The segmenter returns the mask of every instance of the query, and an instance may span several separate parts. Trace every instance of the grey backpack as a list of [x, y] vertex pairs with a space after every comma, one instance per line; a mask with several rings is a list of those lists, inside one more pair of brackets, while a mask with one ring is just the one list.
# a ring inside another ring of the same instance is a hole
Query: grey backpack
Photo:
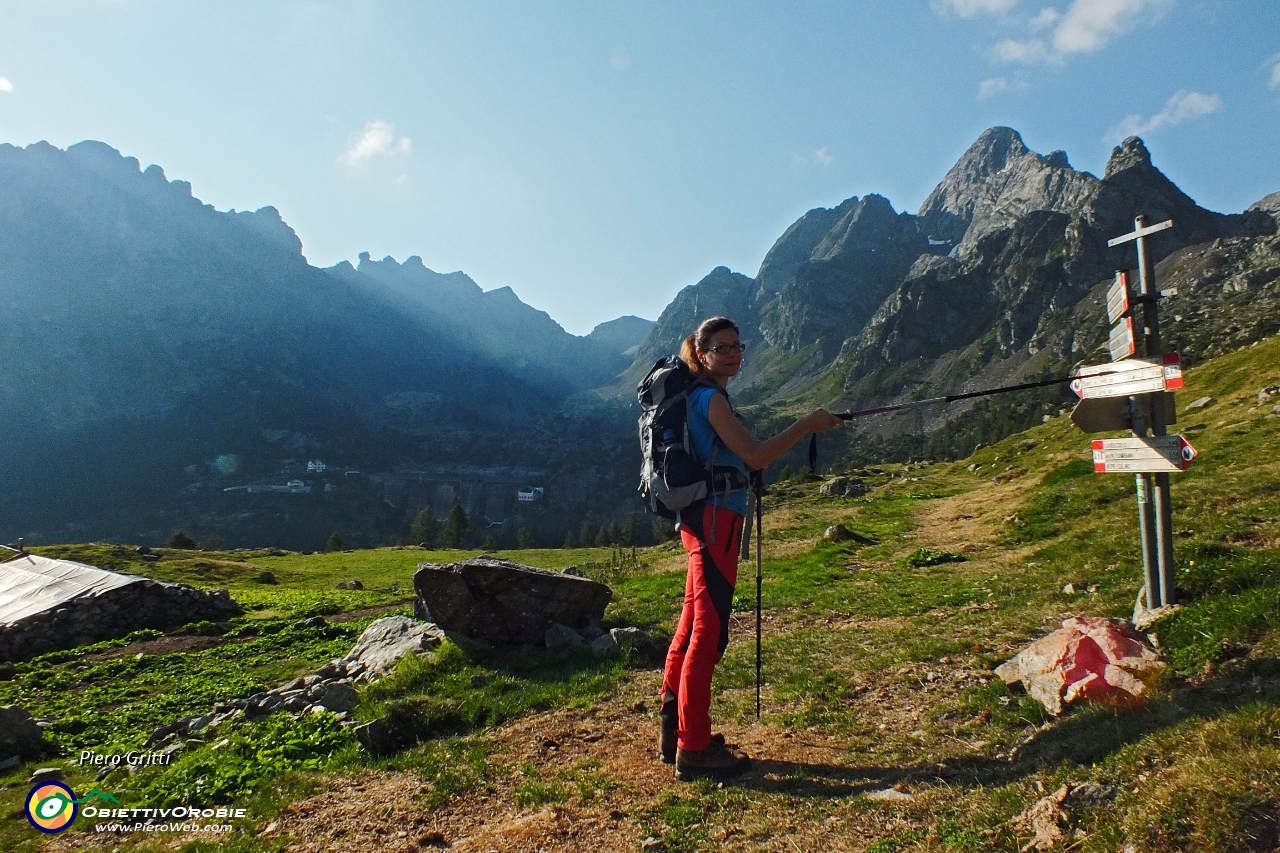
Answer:
[[743, 472], [733, 466], [714, 466], [715, 452], [722, 446], [717, 438], [711, 457], [706, 464], [700, 463], [693, 454], [688, 423], [690, 393], [698, 387], [714, 387], [694, 374], [680, 357], [672, 355], [659, 360], [637, 387], [637, 393], [642, 412], [638, 422], [642, 459], [639, 492], [647, 511], [672, 519], [681, 511], [711, 495], [713, 491], [725, 491], [746, 487], [747, 479]]

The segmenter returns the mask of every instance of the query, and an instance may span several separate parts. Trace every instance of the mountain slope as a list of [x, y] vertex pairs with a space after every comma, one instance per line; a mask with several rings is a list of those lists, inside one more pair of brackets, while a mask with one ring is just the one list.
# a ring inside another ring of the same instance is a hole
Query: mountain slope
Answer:
[[[625, 359], [593, 341], [574, 337], [506, 289], [484, 294], [462, 274], [439, 277], [437, 292], [456, 292], [453, 303], [410, 291], [436, 276], [418, 265], [371, 264], [371, 273], [332, 274], [307, 265], [298, 238], [271, 207], [252, 213], [220, 212], [192, 197], [190, 187], [99, 142], [84, 142], [63, 151], [41, 142], [23, 149], [0, 145], [0, 294], [9, 312], [0, 340], [0, 494], [5, 497], [0, 536], [163, 538], [176, 527], [198, 523], [204, 529], [245, 530], [298, 543], [292, 531], [342, 522], [381, 540], [402, 524], [372, 492], [343, 508], [263, 511], [229, 504], [221, 496], [224, 486], [291, 479], [290, 460], [321, 458], [341, 467], [384, 472], [406, 460], [519, 465], [542, 443], [539, 418], [575, 394], [614, 375]], [[328, 481], [341, 494], [347, 483]]]
[[[740, 402], [787, 408], [820, 403], [861, 406], [898, 400], [932, 389], [966, 387], [1062, 371], [1099, 344], [1106, 330], [1097, 314], [1077, 310], [1118, 267], [1135, 267], [1132, 246], [1107, 249], [1106, 240], [1132, 230], [1135, 215], [1145, 214], [1152, 223], [1171, 217], [1176, 226], [1149, 241], [1156, 259], [1213, 240], [1264, 241], [1276, 232], [1276, 220], [1259, 206], [1243, 214], [1222, 215], [1199, 207], [1154, 166], [1145, 145], [1134, 136], [1115, 149], [1102, 178], [1072, 169], [1063, 151], [1044, 156], [1028, 150], [1016, 130], [994, 127], [980, 135], [914, 214], [896, 213], [882, 197], [851, 198], [832, 210], [810, 210], [782, 235], [765, 258], [754, 283], [737, 282], [752, 297], [732, 303], [745, 336], [759, 336], [735, 391]], [[650, 362], [654, 353], [670, 351], [698, 318], [688, 310], [706, 294], [723, 304], [723, 273], [680, 293], [640, 348]], [[876, 430], [886, 434], [937, 427], [966, 407], [958, 407], [942, 418], [877, 421]]]

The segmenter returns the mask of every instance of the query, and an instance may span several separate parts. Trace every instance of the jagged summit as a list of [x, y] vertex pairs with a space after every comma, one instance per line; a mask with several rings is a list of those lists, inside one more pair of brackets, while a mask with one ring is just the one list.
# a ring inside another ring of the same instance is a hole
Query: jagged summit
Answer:
[[486, 291], [462, 270], [443, 274], [429, 269], [418, 255], [409, 256], [402, 264], [390, 256], [375, 261], [369, 252], [360, 252], [357, 267], [345, 261], [325, 271], [371, 297], [393, 306], [426, 323], [443, 338], [455, 339], [520, 373], [532, 370], [563, 388], [604, 383], [627, 364], [620, 350], [615, 352], [594, 340], [571, 335], [548, 314], [523, 302], [509, 285]]
[[1143, 141], [1133, 136], [1117, 148], [1103, 178], [1073, 168], [1063, 150], [1043, 155], [1029, 149], [1016, 129], [993, 126], [974, 140], [915, 214], [895, 212], [889, 200], [874, 194], [806, 212], [777, 240], [764, 259], [754, 283], [720, 269], [678, 295], [649, 334], [630, 376], [655, 354], [671, 351], [699, 318], [724, 311], [737, 319], [748, 337], [758, 333], [764, 345], [749, 359], [737, 386], [743, 402], [791, 399], [805, 387], [831, 389], [833, 372], [850, 398], [867, 404], [903, 393], [912, 364], [939, 365], [937, 375], [918, 379], [956, 385], [986, 370], [1001, 381], [1061, 360], [1063, 370], [1074, 360], [1076, 340], [1064, 316], [1117, 268], [1133, 265], [1132, 247], [1107, 248], [1107, 239], [1130, 231], [1139, 213], [1153, 222], [1172, 217], [1178, 225], [1150, 241], [1157, 260], [1182, 247], [1220, 238], [1273, 233], [1277, 222], [1262, 209], [1246, 214], [1223, 215], [1200, 208], [1155, 167]]
[[1280, 191], [1266, 195], [1258, 201], [1249, 206], [1248, 211], [1259, 211], [1275, 213], [1280, 213]]
[[1129, 136], [1118, 146], [1114, 147], [1105, 170], [1105, 178], [1111, 178], [1116, 174], [1125, 170], [1137, 167], [1153, 168], [1150, 153], [1142, 139], [1136, 136]]
[[1005, 127], [995, 127], [984, 131], [962, 156], [923, 203], [918, 213], [922, 229], [931, 240], [963, 247], [962, 254], [986, 234], [1010, 226], [1023, 215], [1033, 210], [1076, 211], [1096, 188], [1097, 180], [1094, 176], [1071, 169], [1065, 152], [1056, 151], [1046, 157], [1028, 149], [1018, 131]]

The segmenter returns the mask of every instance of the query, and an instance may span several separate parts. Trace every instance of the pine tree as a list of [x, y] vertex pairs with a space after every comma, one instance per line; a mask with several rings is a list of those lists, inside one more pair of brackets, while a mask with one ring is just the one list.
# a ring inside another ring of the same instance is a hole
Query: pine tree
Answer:
[[567, 531], [562, 546], [563, 549], [573, 549], [577, 547], [572, 531]]
[[439, 536], [441, 526], [433, 507], [429, 505], [421, 511], [415, 519], [411, 527], [410, 540], [428, 548], [434, 547]]
[[498, 551], [499, 547], [496, 539], [493, 533], [491, 532], [487, 534], [481, 549], [490, 553]]
[[608, 547], [614, 544], [615, 537], [612, 525], [605, 525], [601, 526], [595, 540], [596, 547]]
[[470, 532], [470, 523], [466, 513], [460, 503], [455, 503], [443, 525], [440, 538], [444, 547], [451, 549], [459, 549], [463, 547], [466, 539]]
[[639, 540], [642, 521], [641, 513], [633, 511], [628, 514], [619, 534], [619, 544], [628, 547], [632, 547], [639, 544]]
[[578, 540], [582, 547], [590, 547], [595, 543], [599, 530], [599, 528], [588, 520], [583, 522], [579, 533]]
[[518, 529], [517, 538], [518, 549], [527, 550], [535, 547], [534, 539], [529, 529], [524, 527]]
[[200, 547], [193, 538], [183, 530], [179, 530], [172, 535], [167, 542], [167, 547], [174, 549], [192, 550], [196, 550]]
[[345, 543], [339, 533], [335, 531], [330, 536], [326, 544], [326, 550], [330, 552], [345, 551]]

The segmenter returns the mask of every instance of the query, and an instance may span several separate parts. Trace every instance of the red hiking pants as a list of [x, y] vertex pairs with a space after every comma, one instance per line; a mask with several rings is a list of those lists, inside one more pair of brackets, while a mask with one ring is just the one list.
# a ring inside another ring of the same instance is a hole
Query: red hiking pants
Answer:
[[673, 702], [678, 710], [678, 746], [686, 750], [701, 750], [709, 745], [711, 734], [709, 711], [713, 670], [727, 648], [732, 600], [737, 576], [737, 563], [744, 517], [721, 507], [706, 504], [699, 509], [682, 513], [680, 527], [682, 542], [689, 556], [683, 607], [666, 660], [662, 697], [664, 712], [668, 713]]

